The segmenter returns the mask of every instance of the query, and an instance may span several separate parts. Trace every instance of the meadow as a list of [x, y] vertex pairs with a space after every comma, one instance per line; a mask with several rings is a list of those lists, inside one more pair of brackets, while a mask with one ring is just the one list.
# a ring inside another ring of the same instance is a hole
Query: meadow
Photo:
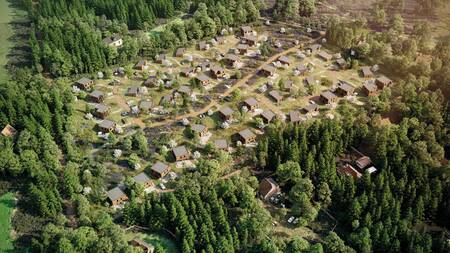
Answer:
[[0, 197], [0, 252], [13, 252], [14, 248], [11, 236], [10, 237], [11, 231], [11, 218], [13, 210], [15, 205], [14, 194], [12, 193], [7, 193]]

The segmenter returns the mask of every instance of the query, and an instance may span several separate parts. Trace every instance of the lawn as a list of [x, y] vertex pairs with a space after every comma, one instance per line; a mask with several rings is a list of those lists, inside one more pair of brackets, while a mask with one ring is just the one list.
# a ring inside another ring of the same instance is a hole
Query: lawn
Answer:
[[11, 216], [15, 205], [14, 194], [12, 193], [8, 193], [0, 197], [0, 252], [9, 252], [15, 250], [10, 236], [11, 228]]
[[177, 245], [175, 241], [167, 235], [160, 233], [148, 233], [150, 234], [142, 233], [135, 233], [137, 234], [133, 234], [134, 238], [136, 237], [152, 245], [161, 244], [161, 245], [165, 250], [165, 252], [170, 253], [178, 253], [180, 252]]
[[7, 62], [7, 55], [12, 45], [11, 41], [8, 39], [14, 34], [9, 24], [12, 20], [13, 14], [13, 10], [10, 6], [9, 2], [6, 0], [0, 0], [0, 35], [1, 33], [0, 40], [0, 81], [7, 80], [8, 77], [6, 69], [4, 67]]

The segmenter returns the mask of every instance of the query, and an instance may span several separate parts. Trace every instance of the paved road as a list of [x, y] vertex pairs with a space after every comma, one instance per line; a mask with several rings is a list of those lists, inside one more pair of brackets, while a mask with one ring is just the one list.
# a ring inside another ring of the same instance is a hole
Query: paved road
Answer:
[[[233, 91], [242, 87], [243, 86], [262, 69], [262, 67], [275, 61], [281, 56], [289, 54], [294, 52], [299, 49], [302, 45], [298, 45], [276, 54], [269, 58], [264, 62], [257, 68], [252, 72], [245, 76], [241, 79], [229, 89], [221, 95], [226, 96], [230, 95]], [[214, 99], [207, 105], [200, 110], [193, 112], [181, 115], [176, 116], [172, 118], [159, 122], [154, 122], [146, 125], [150, 128], [154, 127], [158, 127], [167, 125], [172, 124], [181, 120], [184, 118], [196, 117], [202, 114], [207, 112], [214, 107], [219, 104], [218, 99]]]

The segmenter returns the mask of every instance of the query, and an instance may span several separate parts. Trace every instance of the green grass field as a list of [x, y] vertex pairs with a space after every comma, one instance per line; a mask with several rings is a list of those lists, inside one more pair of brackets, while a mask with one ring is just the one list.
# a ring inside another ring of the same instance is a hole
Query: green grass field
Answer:
[[8, 193], [0, 197], [0, 252], [13, 252], [14, 248], [10, 235], [11, 229], [11, 216], [15, 205], [14, 194], [12, 193]]
[[1, 36], [0, 37], [0, 81], [8, 80], [8, 75], [6, 70], [4, 67], [7, 62], [7, 55], [9, 51], [12, 46], [12, 42], [8, 40], [13, 34], [12, 28], [9, 24], [12, 20], [14, 11], [7, 0], [0, 0], [0, 32]]
[[133, 234], [133, 238], [136, 237], [152, 245], [161, 244], [167, 253], [178, 253], [180, 252], [175, 241], [173, 239], [166, 235], [161, 233], [148, 233], [150, 234], [142, 233]]

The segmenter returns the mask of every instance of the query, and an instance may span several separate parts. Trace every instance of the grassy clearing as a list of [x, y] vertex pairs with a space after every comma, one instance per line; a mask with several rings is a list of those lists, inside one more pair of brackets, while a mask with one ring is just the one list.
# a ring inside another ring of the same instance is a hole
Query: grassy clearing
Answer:
[[11, 231], [11, 216], [15, 205], [14, 194], [12, 193], [8, 193], [0, 197], [0, 252], [10, 252], [14, 250], [12, 239], [10, 235]]
[[150, 35], [154, 35], [159, 33], [163, 31], [166, 26], [172, 24], [183, 24], [184, 22], [181, 17], [181, 15], [179, 16], [174, 18], [166, 23], [162, 25], [160, 25], [152, 29], [148, 34]]
[[164, 248], [167, 253], [178, 253], [180, 252], [176, 243], [173, 239], [166, 235], [161, 233], [148, 233], [150, 234], [142, 233], [132, 233], [134, 234], [130, 234], [131, 238], [130, 239], [134, 238], [138, 238], [152, 245], [156, 245], [159, 244]]
[[13, 34], [12, 28], [9, 24], [13, 18], [13, 10], [8, 1], [6, 0], [0, 0], [0, 35], [1, 33], [0, 40], [0, 81], [4, 81], [8, 79], [7, 70], [4, 68], [7, 63], [7, 55], [12, 46], [12, 42], [8, 40]]

